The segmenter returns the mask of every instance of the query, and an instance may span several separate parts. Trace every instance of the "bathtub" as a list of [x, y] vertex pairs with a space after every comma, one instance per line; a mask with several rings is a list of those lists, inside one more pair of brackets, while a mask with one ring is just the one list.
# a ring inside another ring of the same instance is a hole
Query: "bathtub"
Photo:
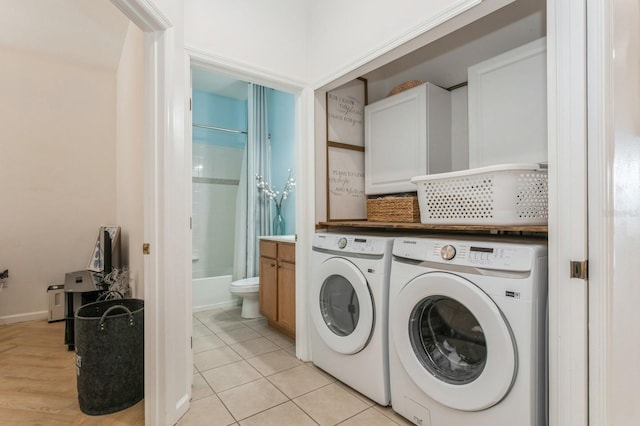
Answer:
[[220, 307], [224, 307], [237, 305], [241, 303], [241, 299], [233, 297], [229, 291], [229, 286], [232, 281], [232, 275], [219, 276], [200, 278], [192, 280], [192, 308], [193, 312], [197, 312]]

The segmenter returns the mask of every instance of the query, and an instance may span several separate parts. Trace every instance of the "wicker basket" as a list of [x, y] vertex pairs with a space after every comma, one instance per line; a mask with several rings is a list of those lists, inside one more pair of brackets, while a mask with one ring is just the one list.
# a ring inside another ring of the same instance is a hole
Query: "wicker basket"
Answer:
[[399, 222], [420, 223], [420, 213], [417, 196], [410, 196], [408, 197], [396, 197], [374, 198], [367, 199], [367, 220], [373, 222]]
[[392, 96], [399, 93], [412, 88], [416, 87], [420, 85], [425, 84], [425, 82], [420, 80], [411, 80], [403, 83], [393, 88], [387, 95], [387, 97]]

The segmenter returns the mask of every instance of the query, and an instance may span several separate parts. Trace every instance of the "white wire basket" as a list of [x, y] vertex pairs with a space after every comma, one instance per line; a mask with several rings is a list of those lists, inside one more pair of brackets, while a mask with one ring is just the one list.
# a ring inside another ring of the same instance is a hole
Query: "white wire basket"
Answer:
[[546, 225], [548, 220], [548, 182], [546, 166], [538, 164], [503, 164], [460, 171], [412, 177], [411, 182], [417, 185], [421, 224], [456, 225], [488, 225], [511, 226]]

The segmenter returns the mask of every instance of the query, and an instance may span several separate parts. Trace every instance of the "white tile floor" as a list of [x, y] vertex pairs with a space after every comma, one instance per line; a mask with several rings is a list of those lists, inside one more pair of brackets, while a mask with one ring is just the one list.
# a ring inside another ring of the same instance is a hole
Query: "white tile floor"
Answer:
[[230, 307], [195, 313], [193, 323], [194, 375], [191, 408], [178, 424], [182, 426], [197, 425], [240, 425], [244, 426], [327, 425], [411, 425], [408, 421], [394, 413], [391, 408], [378, 405], [313, 365], [296, 359], [294, 341], [269, 327], [265, 319], [246, 320], [240, 317], [240, 307]]

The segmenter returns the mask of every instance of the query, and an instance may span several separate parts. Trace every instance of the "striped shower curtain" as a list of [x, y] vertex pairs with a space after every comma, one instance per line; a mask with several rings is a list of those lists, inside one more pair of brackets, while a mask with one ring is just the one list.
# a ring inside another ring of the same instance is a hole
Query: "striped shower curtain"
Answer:
[[264, 180], [270, 182], [270, 141], [268, 129], [267, 102], [267, 88], [254, 84], [250, 84], [248, 98], [248, 136], [245, 150], [236, 206], [236, 221], [234, 267], [233, 280], [258, 276], [259, 241], [257, 237], [271, 234], [272, 222], [270, 200], [262, 194], [256, 185], [256, 175], [262, 176]]

